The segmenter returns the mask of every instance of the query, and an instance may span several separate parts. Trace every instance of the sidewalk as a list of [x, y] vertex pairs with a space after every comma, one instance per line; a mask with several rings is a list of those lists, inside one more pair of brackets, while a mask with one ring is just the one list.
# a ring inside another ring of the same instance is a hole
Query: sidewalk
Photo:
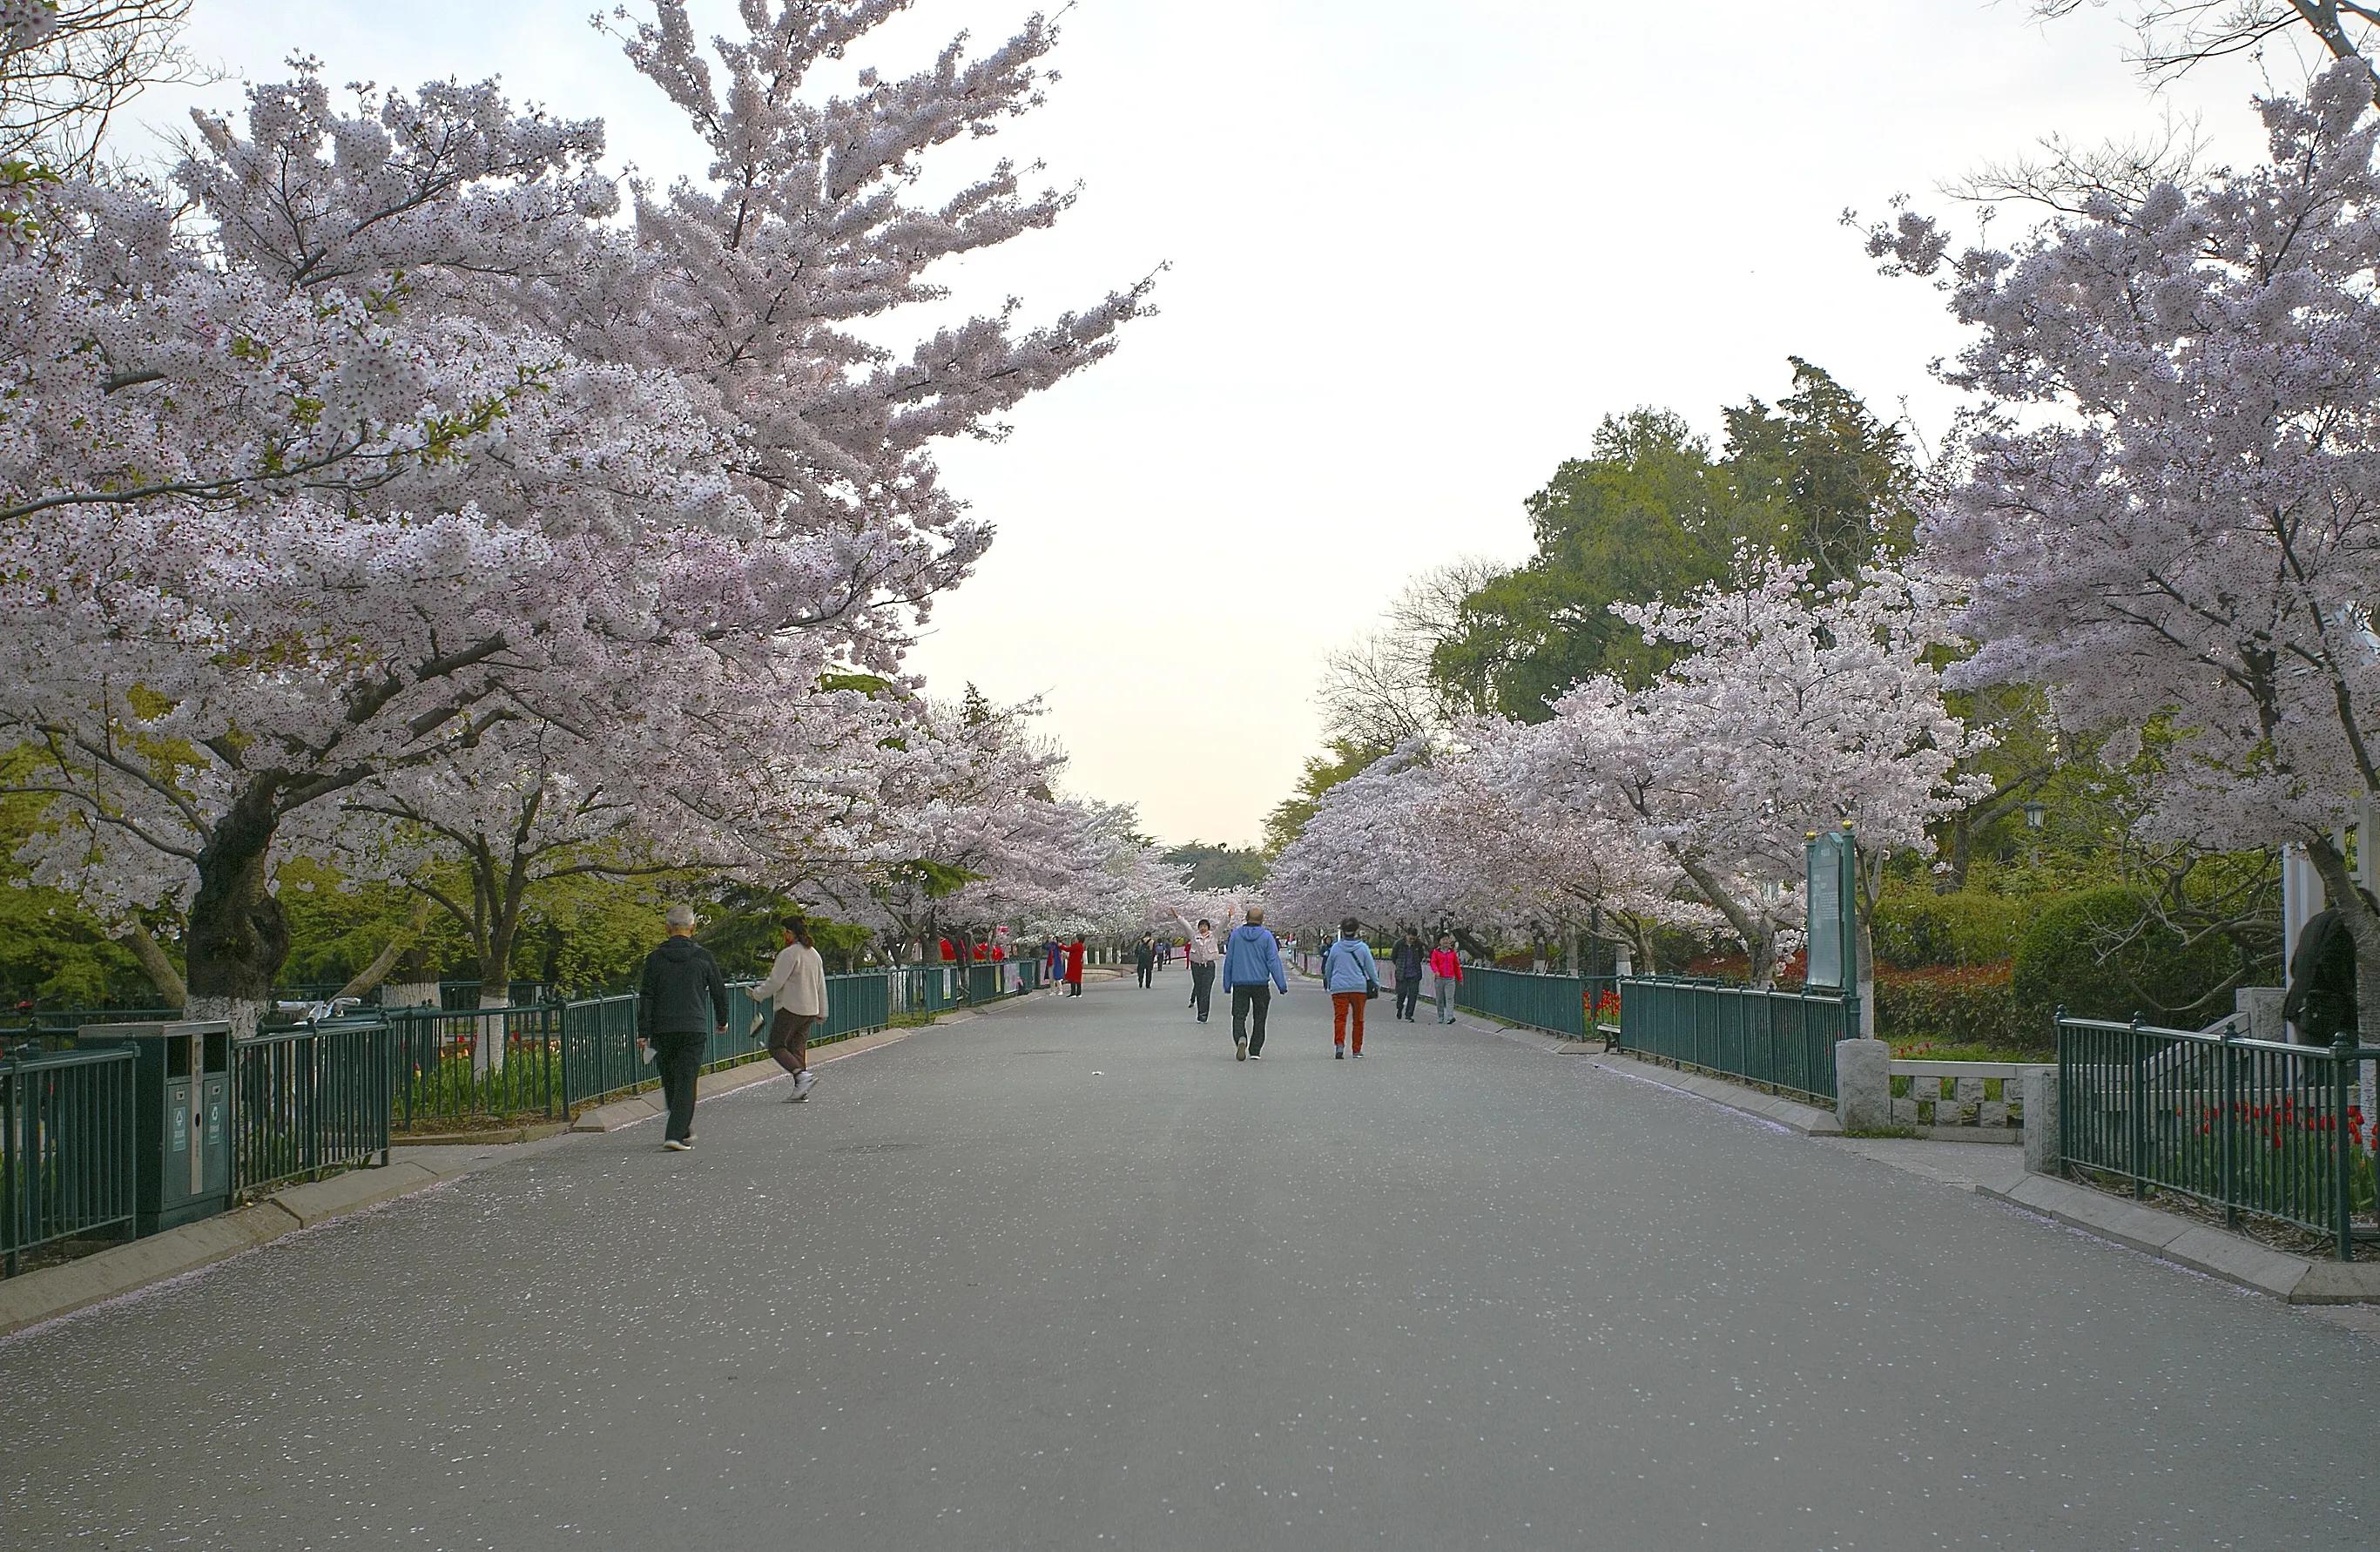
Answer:
[[[566, 1125], [551, 1122], [464, 1141], [396, 1146], [386, 1166], [355, 1170], [283, 1190], [233, 1211], [0, 1281], [0, 1338], [199, 1270], [301, 1231], [457, 1180], [496, 1164], [568, 1145], [574, 1134], [607, 1133], [658, 1118], [663, 1109], [657, 1090], [590, 1108]], [[917, 1028], [890, 1029], [850, 1037], [820, 1048], [812, 1064], [821, 1066], [904, 1040], [915, 1033], [990, 1016], [1033, 1000], [1020, 996], [979, 1009], [956, 1009]], [[698, 1103], [786, 1076], [772, 1061], [759, 1061], [701, 1076]]]
[[2025, 1170], [2022, 1149], [1965, 1141], [1842, 1136], [1834, 1113], [1706, 1074], [1671, 1069], [1539, 1031], [1507, 1027], [1464, 1013], [1459, 1026], [1584, 1058], [1603, 1071], [1710, 1102], [1762, 1120], [1835, 1148], [1984, 1197], [2190, 1271], [2301, 1306], [2313, 1306], [2338, 1323], [2380, 1335], [2380, 1262], [2348, 1263], [2292, 1254], [2180, 1214], [2143, 1206], [2084, 1185]]

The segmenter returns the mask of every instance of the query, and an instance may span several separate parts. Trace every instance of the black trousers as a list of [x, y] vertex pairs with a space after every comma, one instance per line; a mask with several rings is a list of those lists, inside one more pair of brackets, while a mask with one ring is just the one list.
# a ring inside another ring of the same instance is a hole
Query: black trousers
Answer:
[[1138, 984], [1141, 988], [1149, 988], [1153, 983], [1154, 965], [1152, 961], [1140, 961], [1136, 965]]
[[1199, 1020], [1204, 1023], [1209, 1015], [1211, 996], [1216, 972], [1215, 963], [1204, 964], [1193, 963], [1190, 966], [1192, 976], [1191, 1004], [1196, 1010]]
[[[1234, 1042], [1246, 1040], [1251, 1056], [1260, 1054], [1266, 1039], [1266, 1029], [1272, 988], [1268, 982], [1255, 985], [1241, 985], [1232, 988], [1232, 1030]], [[1253, 1010], [1252, 1030], [1250, 1016]]]
[[684, 1141], [691, 1135], [699, 1073], [708, 1040], [704, 1034], [662, 1034], [652, 1038], [658, 1069], [667, 1108], [664, 1140]]
[[1404, 976], [1401, 973], [1395, 990], [1395, 1011], [1398, 1017], [1412, 1019], [1416, 1012], [1420, 989], [1420, 976]]

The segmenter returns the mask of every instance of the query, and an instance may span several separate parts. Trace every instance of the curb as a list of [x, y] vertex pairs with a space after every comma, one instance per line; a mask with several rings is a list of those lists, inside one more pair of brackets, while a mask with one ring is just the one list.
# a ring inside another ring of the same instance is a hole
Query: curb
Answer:
[[[2020, 1183], [2005, 1189], [1978, 1180], [1948, 1182], [2162, 1261], [2295, 1304], [2380, 1304], [2380, 1264], [2313, 1259], [2276, 1250], [2212, 1226], [2113, 1197], [2078, 1183], [2030, 1173]], [[1613, 1054], [1593, 1054], [1594, 1065], [1779, 1124], [1803, 1135], [1840, 1139], [1841, 1130], [1833, 1113], [1705, 1075], [1665, 1068]], [[1956, 1135], [1961, 1129], [1920, 1129], [1933, 1141], [1984, 1142], [1984, 1138]], [[1552, 1049], [1577, 1051], [1576, 1044], [1559, 1040]]]
[[1778, 1096], [1770, 1096], [1709, 1076], [1659, 1066], [1614, 1054], [1596, 1053], [1589, 1058], [1593, 1065], [1616, 1073], [1701, 1098], [1720, 1107], [1776, 1123], [1802, 1135], [1829, 1137], [1843, 1135], [1835, 1113]]
[[472, 1146], [516, 1144], [538, 1141], [565, 1133], [571, 1129], [566, 1122], [552, 1121], [489, 1131], [393, 1135], [390, 1140], [393, 1148], [441, 1146]]
[[1978, 1184], [1979, 1194], [2151, 1256], [2292, 1303], [2380, 1303], [2380, 1264], [2313, 1259], [2275, 1250], [2206, 1224], [2109, 1196], [2095, 1190], [2046, 1175], [2028, 1175], [2020, 1184], [2006, 1190]]

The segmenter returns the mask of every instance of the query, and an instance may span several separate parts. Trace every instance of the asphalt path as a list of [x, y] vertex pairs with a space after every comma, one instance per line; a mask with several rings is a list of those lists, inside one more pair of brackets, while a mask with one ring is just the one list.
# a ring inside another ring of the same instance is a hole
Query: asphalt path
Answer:
[[1192, 1024], [1179, 967], [1146, 993], [1121, 980], [1071, 1001], [1043, 998], [832, 1064], [804, 1106], [772, 1082], [702, 1106], [694, 1153], [663, 1154], [656, 1126], [541, 1146], [483, 1172], [0, 1344], [0, 1544], [11, 1548], [1455, 1548], [2373, 1547], [2380, 1344], [1909, 1174], [1515, 1039], [1378, 1018], [1366, 1061], [1330, 1059], [1327, 1000], [1306, 982], [1280, 1003], [1267, 1061], [1234, 1063], [1223, 1022]]

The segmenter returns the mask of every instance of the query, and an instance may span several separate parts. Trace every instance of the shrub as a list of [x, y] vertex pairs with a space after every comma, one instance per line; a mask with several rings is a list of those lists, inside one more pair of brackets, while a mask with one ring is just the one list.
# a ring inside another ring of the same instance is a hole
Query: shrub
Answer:
[[2059, 1005], [2073, 1016], [2121, 1020], [2139, 1014], [2144, 1021], [2194, 1027], [2205, 1025], [2223, 1011], [2214, 1005], [2215, 995], [2237, 978], [2241, 967], [2236, 948], [2224, 939], [2209, 938], [2193, 944], [2153, 915], [2142, 895], [2124, 887], [2108, 887], [2065, 897], [2040, 912], [2018, 948], [2010, 983], [2019, 1016], [2035, 1026], [2046, 1026]]
[[2010, 989], [2010, 966], [2003, 962], [1997, 964], [1907, 970], [1881, 967], [1876, 985], [1877, 1032], [1893, 1042], [1924, 1041], [1938, 1046], [1978, 1046], [2014, 1052], [2046, 1053], [2055, 1043], [2045, 1023], [2029, 1025], [2021, 1021]]
[[1879, 902], [1871, 928], [1874, 953], [1878, 965], [1907, 969], [1937, 965], [1973, 966], [2005, 964], [2012, 958], [2027, 928], [2032, 906], [2022, 899], [1972, 891], [1943, 894], [1912, 889], [1888, 891]]

